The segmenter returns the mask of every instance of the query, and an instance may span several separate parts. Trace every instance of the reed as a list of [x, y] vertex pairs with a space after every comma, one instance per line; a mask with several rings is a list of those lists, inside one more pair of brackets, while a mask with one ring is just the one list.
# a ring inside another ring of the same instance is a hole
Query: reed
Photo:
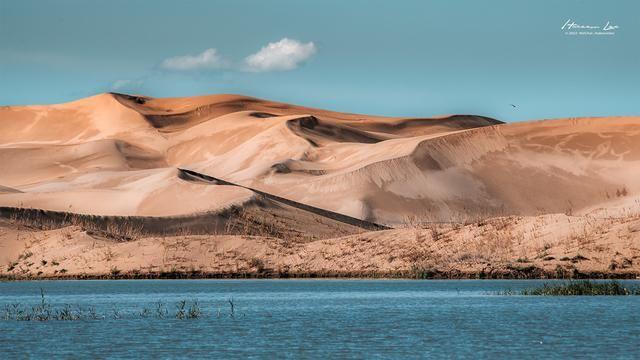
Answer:
[[[157, 319], [167, 319], [172, 318], [180, 320], [200, 319], [207, 315], [197, 300], [188, 301], [183, 299], [176, 303], [176, 311], [171, 317], [168, 310], [163, 301], [156, 302], [154, 307], [145, 307], [138, 311], [126, 312], [121, 310], [115, 303], [110, 310], [103, 314], [98, 313], [94, 306], [84, 307], [78, 305], [64, 304], [56, 307], [47, 301], [43, 288], [40, 291], [40, 301], [34, 305], [27, 305], [18, 303], [6, 304], [0, 314], [0, 320], [9, 321], [77, 321], [113, 319], [113, 320], [138, 318], [143, 319], [154, 317]], [[233, 300], [230, 300], [231, 306], [230, 316], [234, 318], [235, 314]]]
[[585, 280], [556, 284], [544, 284], [540, 287], [525, 289], [519, 292], [515, 292], [510, 290], [501, 294], [506, 295], [518, 295], [541, 296], [617, 296], [640, 295], [640, 287], [636, 286], [626, 286], [617, 281], [600, 282]]

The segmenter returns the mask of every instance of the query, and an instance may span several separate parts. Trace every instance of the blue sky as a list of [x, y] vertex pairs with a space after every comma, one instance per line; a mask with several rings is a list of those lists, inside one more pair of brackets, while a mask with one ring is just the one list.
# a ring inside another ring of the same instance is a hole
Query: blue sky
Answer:
[[[341, 111], [398, 116], [425, 116], [454, 113], [485, 115], [507, 121], [576, 116], [640, 115], [640, 1], [508, 1], [375, 1], [298, 1], [230, 1], [95, 1], [77, 0], [45, 1], [0, 1], [0, 105], [58, 103], [109, 91], [137, 93], [158, 97], [234, 93]], [[579, 25], [618, 26], [613, 35], [569, 35], [561, 28], [569, 19]]]

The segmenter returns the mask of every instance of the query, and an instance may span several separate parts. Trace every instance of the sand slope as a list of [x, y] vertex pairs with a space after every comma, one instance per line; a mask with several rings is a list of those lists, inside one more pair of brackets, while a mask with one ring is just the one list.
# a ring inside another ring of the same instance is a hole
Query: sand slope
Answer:
[[227, 235], [149, 236], [126, 242], [120, 242], [95, 235], [76, 227], [48, 230], [36, 230], [0, 221], [0, 276], [12, 278], [83, 277], [242, 276], [385, 276], [457, 278], [461, 277], [560, 278], [613, 276], [620, 277], [635, 277], [640, 275], [640, 218], [602, 219], [561, 215], [546, 215], [535, 217], [509, 217], [465, 225], [440, 225], [429, 228], [410, 228], [371, 232], [310, 242], [299, 242], [273, 237]]
[[[305, 108], [234, 95], [221, 95], [174, 99], [155, 99], [117, 94], [103, 94], [61, 105], [6, 107], [0, 108], [0, 159], [4, 170], [0, 176], [0, 186], [11, 191], [3, 191], [0, 200], [2, 206], [25, 207], [99, 215], [171, 216], [218, 210], [250, 199], [251, 194], [238, 188], [204, 186], [182, 181], [176, 175], [176, 167], [192, 168], [240, 182], [264, 181], [264, 176], [277, 170], [287, 171], [285, 163], [291, 159], [300, 159], [315, 153], [319, 146], [375, 144], [391, 139], [399, 139], [499, 123], [490, 119], [479, 117], [448, 117], [436, 119], [403, 119], [372, 117]], [[321, 207], [330, 210], [341, 210], [334, 206], [316, 202]]]
[[[37, 228], [17, 219], [0, 224], [1, 262], [8, 262], [4, 274], [31, 276], [58, 276], [62, 268], [50, 268], [29, 259], [32, 255], [64, 263], [65, 274], [104, 274], [113, 267], [123, 271], [162, 272], [172, 267], [194, 267], [213, 274], [266, 271], [314, 274], [385, 273], [415, 271], [477, 274], [485, 272], [522, 274], [522, 268], [539, 275], [562, 271], [637, 273], [639, 243], [637, 218], [640, 208], [640, 117], [577, 118], [505, 124], [483, 116], [459, 115], [413, 119], [339, 113], [235, 95], [220, 95], [163, 99], [108, 93], [60, 105], [0, 107], [0, 213], [16, 215], [16, 207], [86, 215], [103, 223], [141, 219], [156, 227], [211, 232], [203, 235], [163, 236], [140, 234], [127, 243], [85, 225]], [[220, 182], [186, 176], [183, 169], [224, 180]], [[376, 224], [388, 225], [397, 229], [362, 233]], [[167, 248], [183, 254], [168, 262]], [[107, 261], [99, 254], [106, 246], [111, 255]]]
[[506, 124], [484, 117], [463, 115], [416, 119], [390, 118], [325, 111], [235, 95], [217, 95], [187, 98], [157, 99], [119, 94], [103, 94], [61, 105], [0, 108], [0, 158], [4, 170], [0, 176], [0, 185], [16, 191], [0, 193], [0, 205], [111, 215], [176, 215], [215, 210], [250, 200], [247, 191], [185, 183], [176, 177], [175, 168], [189, 169], [331, 211], [379, 223], [397, 225], [410, 219], [422, 221], [445, 221], [509, 215], [533, 215], [560, 212], [574, 214], [606, 207], [622, 198], [637, 199], [640, 184], [633, 179], [640, 178], [640, 117], [585, 118]]

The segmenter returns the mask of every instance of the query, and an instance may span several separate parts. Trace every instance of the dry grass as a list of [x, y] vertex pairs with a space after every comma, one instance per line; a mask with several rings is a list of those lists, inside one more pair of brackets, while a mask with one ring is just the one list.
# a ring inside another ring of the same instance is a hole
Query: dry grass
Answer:
[[[79, 271], [73, 264], [101, 261], [106, 276], [128, 276], [143, 277], [153, 273], [169, 276], [268, 276], [294, 276], [301, 274], [364, 274], [372, 275], [391, 274], [422, 278], [479, 276], [488, 277], [575, 277], [581, 274], [610, 274], [614, 276], [632, 276], [637, 273], [640, 262], [639, 224], [637, 216], [630, 218], [604, 218], [568, 216], [560, 214], [531, 217], [510, 216], [483, 220], [470, 224], [448, 223], [420, 223], [410, 218], [403, 229], [361, 233], [343, 237], [310, 241], [291, 232], [279, 233], [280, 228], [267, 226], [274, 221], [254, 212], [237, 210], [222, 224], [228, 227], [211, 236], [193, 235], [188, 227], [174, 229], [177, 235], [148, 238], [142, 234], [140, 239], [123, 240], [136, 237], [136, 228], [119, 229], [110, 226], [108, 231], [120, 233], [122, 237], [105, 239], [98, 232], [87, 234], [94, 238], [91, 257], [78, 254], [47, 258], [48, 264], [38, 269], [29, 265], [41, 262], [41, 249], [26, 227], [18, 235], [26, 248], [16, 255], [17, 261], [8, 262], [6, 268], [14, 275], [32, 276], [39, 270], [48, 274], [55, 269], [59, 275], [65, 266], [73, 274]], [[158, 246], [157, 254], [147, 263], [130, 268], [131, 258], [139, 251], [149, 254], [148, 247]], [[63, 243], [74, 243], [67, 237], [88, 236], [77, 230], [62, 232]], [[60, 267], [52, 265], [54, 261], [64, 263]], [[37, 245], [33, 250], [26, 246], [32, 243]], [[229, 237], [226, 232], [236, 233]]]

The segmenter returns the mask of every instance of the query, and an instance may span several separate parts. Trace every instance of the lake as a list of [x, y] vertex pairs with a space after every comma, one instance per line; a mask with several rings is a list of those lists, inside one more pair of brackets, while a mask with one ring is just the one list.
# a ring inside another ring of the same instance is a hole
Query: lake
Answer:
[[[40, 289], [44, 290], [46, 302], [56, 309], [70, 303], [72, 308], [95, 308], [95, 318], [72, 321], [32, 321], [0, 320], [0, 358], [204, 358], [422, 358], [427, 357], [446, 358], [640, 358], [640, 296], [561, 297], [508, 296], [496, 295], [501, 291], [542, 285], [545, 281], [480, 280], [428, 281], [402, 280], [145, 280], [85, 281], [0, 282], [0, 313], [15, 303], [31, 306], [41, 302]], [[202, 316], [196, 319], [175, 319], [176, 304], [187, 299], [187, 306], [197, 300]], [[156, 315], [163, 305], [167, 316]], [[640, 281], [624, 281], [638, 286]], [[232, 317], [230, 299], [235, 307]]]

